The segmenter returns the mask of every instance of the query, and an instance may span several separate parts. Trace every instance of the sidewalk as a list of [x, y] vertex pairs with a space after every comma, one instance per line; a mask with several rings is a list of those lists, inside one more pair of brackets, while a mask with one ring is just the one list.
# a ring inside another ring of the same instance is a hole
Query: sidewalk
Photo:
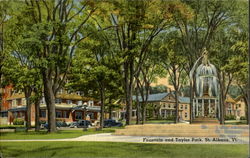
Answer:
[[168, 144], [249, 144], [249, 138], [247, 137], [234, 138], [226, 137], [215, 138], [211, 137], [167, 137], [147, 136], [116, 136], [111, 134], [113, 133], [102, 133], [100, 134], [86, 135], [75, 138], [63, 139], [40, 139], [20, 140], [0, 140], [0, 142], [21, 142], [48, 141], [84, 141], [105, 142], [119, 142], [138, 143], [147, 143]]

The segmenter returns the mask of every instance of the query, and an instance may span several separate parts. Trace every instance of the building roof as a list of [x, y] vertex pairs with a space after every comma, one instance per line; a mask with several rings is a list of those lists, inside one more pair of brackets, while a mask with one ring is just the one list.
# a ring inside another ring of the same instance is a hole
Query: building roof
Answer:
[[[62, 94], [57, 94], [56, 98], [66, 99], [71, 100], [81, 100], [85, 101], [94, 100], [93, 98], [85, 97], [79, 95], [75, 93], [69, 94], [64, 93]], [[24, 93], [14, 93], [9, 97], [8, 96], [7, 100], [11, 100], [25, 98], [25, 97]]]
[[188, 97], [181, 97], [180, 95], [179, 100], [179, 102], [182, 103], [190, 103], [190, 98]]
[[26, 111], [28, 109], [26, 107], [22, 106], [18, 107], [15, 107], [7, 110], [12, 112], [19, 111]]
[[226, 102], [231, 103], [235, 103], [235, 101], [232, 97], [228, 96], [227, 97], [225, 101]]
[[62, 94], [57, 94], [56, 98], [66, 99], [75, 100], [85, 100], [83, 101], [93, 100], [93, 98], [84, 97], [74, 93], [70, 94], [66, 94], [64, 93]]
[[235, 101], [236, 102], [237, 102], [242, 98], [245, 96], [241, 95], [239, 96], [234, 99]]
[[25, 98], [25, 97], [24, 93], [13, 93], [9, 98], [8, 96], [7, 100], [19, 99], [24, 98]]
[[[152, 102], [163, 101], [161, 100], [167, 96], [167, 95], [172, 94], [174, 93], [158, 93], [156, 94], [150, 94], [148, 97], [148, 102]], [[179, 96], [179, 102], [182, 103], [190, 103], [190, 98], [188, 97], [183, 97]], [[139, 96], [139, 102], [142, 102], [142, 98], [143, 97]], [[136, 96], [133, 96], [133, 100], [136, 100]]]
[[[160, 101], [170, 93], [159, 93], [157, 94], [151, 94], [148, 96], [148, 100], [146, 101], [152, 102], [156, 101]], [[139, 98], [139, 102], [141, 102], [142, 101], [142, 97], [141, 96], [137, 97]], [[136, 100], [136, 96], [133, 96], [133, 100]]]

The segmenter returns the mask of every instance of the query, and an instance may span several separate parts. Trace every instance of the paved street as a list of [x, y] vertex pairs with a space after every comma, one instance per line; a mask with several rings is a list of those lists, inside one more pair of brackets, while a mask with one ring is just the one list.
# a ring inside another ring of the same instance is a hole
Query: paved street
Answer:
[[75, 138], [63, 139], [40, 139], [20, 140], [0, 140], [0, 142], [8, 142], [37, 141], [85, 141], [106, 142], [122, 142], [141, 143], [150, 143], [171, 144], [249, 144], [248, 141], [249, 143], [248, 137], [233, 138], [227, 137], [216, 138], [210, 137], [170, 137], [142, 136], [116, 136], [111, 134], [113, 133], [100, 133], [102, 134], [98, 134], [86, 135]]

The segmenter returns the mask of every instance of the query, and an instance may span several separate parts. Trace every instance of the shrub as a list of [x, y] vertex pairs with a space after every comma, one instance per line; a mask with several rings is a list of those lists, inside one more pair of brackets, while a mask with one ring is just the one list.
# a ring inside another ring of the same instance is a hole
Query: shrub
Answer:
[[40, 120], [39, 124], [40, 122], [40, 126], [42, 124], [46, 124], [46, 121], [44, 120]]
[[25, 119], [17, 118], [13, 120], [13, 125], [24, 125], [24, 120]]
[[241, 116], [240, 119], [241, 120], [246, 120], [246, 117], [245, 116]]
[[225, 118], [225, 120], [236, 120], [236, 116], [232, 115], [226, 115]]
[[175, 120], [175, 116], [167, 116], [166, 120]]

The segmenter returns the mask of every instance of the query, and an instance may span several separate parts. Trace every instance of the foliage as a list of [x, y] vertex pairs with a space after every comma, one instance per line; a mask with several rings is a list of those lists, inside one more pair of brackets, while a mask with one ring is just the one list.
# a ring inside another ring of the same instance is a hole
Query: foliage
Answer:
[[242, 116], [241, 115], [240, 120], [246, 120], [247, 119], [246, 116]]
[[150, 94], [154, 94], [167, 92], [168, 89], [169, 88], [164, 85], [156, 85], [158, 86], [150, 87]]
[[234, 115], [226, 115], [225, 118], [225, 120], [236, 120], [236, 116]]
[[17, 118], [13, 120], [13, 125], [24, 125], [24, 120], [25, 119]]

